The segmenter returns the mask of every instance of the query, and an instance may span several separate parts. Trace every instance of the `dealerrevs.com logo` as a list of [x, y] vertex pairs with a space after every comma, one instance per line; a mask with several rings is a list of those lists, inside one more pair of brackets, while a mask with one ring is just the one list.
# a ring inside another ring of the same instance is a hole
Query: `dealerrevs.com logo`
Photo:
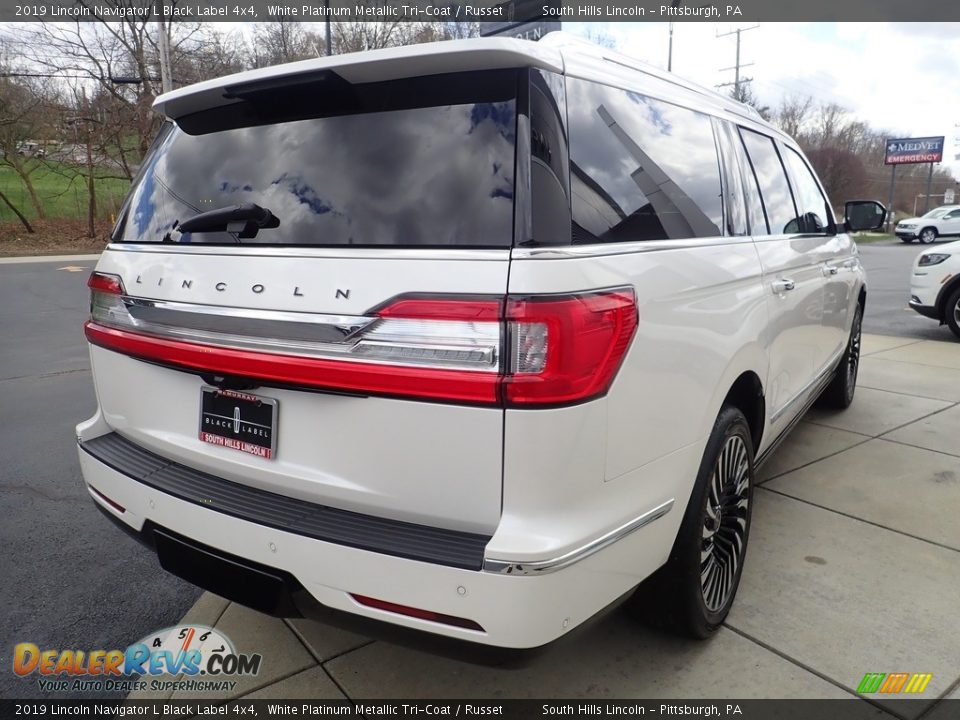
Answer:
[[221, 691], [234, 689], [238, 682], [232, 677], [259, 674], [262, 662], [262, 655], [237, 653], [228, 637], [216, 629], [199, 625], [178, 625], [152, 633], [122, 650], [42, 649], [34, 643], [24, 642], [14, 646], [13, 673], [25, 678], [37, 677], [38, 688], [45, 692], [112, 691], [128, 692], [139, 690]]

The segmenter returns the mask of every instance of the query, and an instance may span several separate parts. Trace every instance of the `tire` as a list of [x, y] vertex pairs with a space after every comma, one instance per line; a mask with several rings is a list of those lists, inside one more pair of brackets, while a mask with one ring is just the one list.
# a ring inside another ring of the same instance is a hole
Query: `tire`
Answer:
[[683, 635], [704, 639], [714, 634], [726, 617], [734, 601], [741, 577], [750, 529], [754, 480], [754, 449], [749, 427], [742, 411], [727, 405], [721, 411], [712, 430], [682, 522], [667, 563], [636, 590], [626, 606], [632, 614], [653, 625], [664, 627]]
[[856, 307], [846, 350], [843, 355], [837, 368], [834, 378], [821, 395], [818, 401], [821, 406], [837, 409], [845, 409], [850, 406], [854, 397], [859, 366], [863, 308], [858, 302]]
[[923, 244], [931, 244], [936, 241], [938, 234], [936, 228], [928, 227], [921, 230], [918, 234], [919, 241]]
[[956, 337], [960, 340], [960, 288], [958, 288], [948, 299], [944, 309], [944, 320]]

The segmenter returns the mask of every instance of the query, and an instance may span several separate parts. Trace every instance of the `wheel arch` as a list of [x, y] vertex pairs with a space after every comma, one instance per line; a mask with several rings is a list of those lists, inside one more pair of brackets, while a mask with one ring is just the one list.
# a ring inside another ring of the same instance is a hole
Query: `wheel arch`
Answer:
[[936, 309], [937, 319], [943, 324], [946, 320], [946, 305], [948, 300], [960, 287], [960, 272], [947, 283], [939, 291], [936, 302]]
[[720, 407], [731, 406], [738, 408], [744, 415], [750, 429], [754, 452], [758, 452], [763, 438], [766, 416], [766, 409], [763, 385], [758, 374], [750, 369], [741, 373], [732, 384], [725, 397]]
[[765, 382], [768, 371], [768, 360], [766, 352], [759, 342], [750, 342], [742, 347], [728, 363], [724, 372], [717, 380], [713, 398], [703, 418], [703, 438], [709, 435], [724, 405], [731, 404], [743, 412], [750, 426], [755, 455], [759, 453], [766, 428], [767, 412], [765, 393]]

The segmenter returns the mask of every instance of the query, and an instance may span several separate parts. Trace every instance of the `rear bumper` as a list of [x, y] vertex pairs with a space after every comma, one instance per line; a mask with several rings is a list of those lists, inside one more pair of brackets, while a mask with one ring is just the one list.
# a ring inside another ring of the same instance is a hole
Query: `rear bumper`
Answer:
[[[650, 530], [660, 533], [655, 522], [650, 529], [632, 528], [628, 534], [595, 550], [577, 562], [539, 574], [514, 574], [456, 567], [330, 542], [245, 519], [213, 507], [223, 499], [216, 495], [186, 499], [150, 483], [150, 467], [140, 467], [146, 475], [138, 480], [86, 451], [82, 442], [79, 449], [80, 466], [92, 498], [102, 511], [148, 544], [156, 545], [157, 531], [219, 556], [238, 561], [245, 571], [214, 575], [199, 565], [169, 569], [199, 585], [275, 615], [316, 614], [331, 610], [471, 642], [506, 648], [535, 648], [559, 638], [623, 595], [638, 581], [629, 570], [659, 564], [649, 558], [660, 554], [659, 543], [651, 543]], [[481, 626], [481, 631], [408, 616], [360, 604], [353, 597], [362, 596], [469, 620]], [[250, 567], [259, 572], [264, 583], [278, 578], [283, 591], [272, 596], [276, 602], [246, 598], [250, 585]], [[230, 587], [230, 577], [236, 577], [236, 587]]]

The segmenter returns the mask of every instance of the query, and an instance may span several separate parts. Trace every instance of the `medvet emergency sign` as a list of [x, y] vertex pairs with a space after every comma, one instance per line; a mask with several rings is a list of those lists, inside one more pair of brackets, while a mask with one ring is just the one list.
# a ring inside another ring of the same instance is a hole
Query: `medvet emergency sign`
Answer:
[[942, 161], [944, 144], [944, 136], [935, 137], [888, 139], [886, 143], [885, 164], [890, 165], [922, 163], [938, 163]]

